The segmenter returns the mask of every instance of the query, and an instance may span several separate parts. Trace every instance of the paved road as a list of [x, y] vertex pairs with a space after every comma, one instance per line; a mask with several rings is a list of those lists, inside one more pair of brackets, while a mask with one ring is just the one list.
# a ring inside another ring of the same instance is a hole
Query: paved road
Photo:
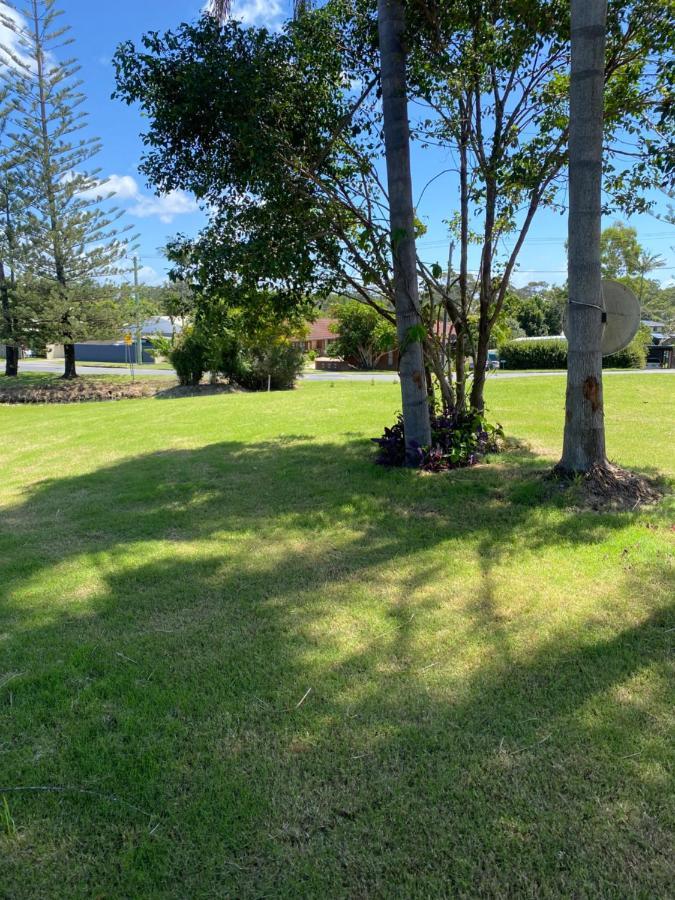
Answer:
[[[20, 371], [32, 371], [62, 374], [64, 365], [63, 361], [57, 360], [52, 361], [26, 359], [20, 361]], [[129, 375], [129, 367], [119, 367], [100, 365], [84, 365], [80, 364], [77, 371], [82, 375]], [[139, 376], [154, 376], [175, 378], [174, 369], [143, 366], [135, 368], [135, 374]]]
[[[396, 372], [318, 371], [303, 374], [302, 379], [308, 381], [332, 381], [389, 382], [398, 381]], [[491, 372], [488, 378], [500, 380], [527, 377], [556, 376], [566, 374], [562, 371], [505, 371]], [[63, 372], [63, 362], [57, 361], [21, 360], [20, 370], [59, 373]], [[128, 375], [128, 368], [81, 365], [79, 370], [82, 375]], [[606, 370], [603, 375], [632, 375], [639, 374], [662, 375], [675, 374], [675, 369], [652, 369], [638, 370]], [[175, 372], [169, 368], [145, 367], [135, 368], [136, 375], [175, 378]]]
[[[316, 381], [335, 381], [339, 380], [352, 381], [370, 381], [374, 380], [387, 382], [398, 381], [398, 375], [394, 372], [333, 372], [323, 371], [303, 374], [303, 380]], [[500, 371], [490, 371], [488, 378], [498, 380], [529, 377], [558, 376], [567, 374], [564, 370], [524, 371]], [[604, 370], [603, 375], [668, 374], [675, 374], [675, 369], [628, 369], [624, 370]]]

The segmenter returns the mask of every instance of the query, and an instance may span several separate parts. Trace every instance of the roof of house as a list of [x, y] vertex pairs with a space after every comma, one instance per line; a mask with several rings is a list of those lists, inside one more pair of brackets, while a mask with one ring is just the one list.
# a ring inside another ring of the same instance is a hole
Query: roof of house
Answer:
[[166, 336], [170, 336], [174, 333], [181, 333], [183, 326], [183, 320], [180, 316], [173, 319], [167, 316], [154, 316], [147, 319], [143, 322], [141, 327], [143, 336], [149, 337], [158, 334]]
[[328, 317], [319, 318], [314, 322], [309, 324], [309, 332], [305, 340], [309, 341], [328, 340], [332, 340], [336, 339], [336, 334], [331, 330], [331, 326], [337, 324], [337, 319]]

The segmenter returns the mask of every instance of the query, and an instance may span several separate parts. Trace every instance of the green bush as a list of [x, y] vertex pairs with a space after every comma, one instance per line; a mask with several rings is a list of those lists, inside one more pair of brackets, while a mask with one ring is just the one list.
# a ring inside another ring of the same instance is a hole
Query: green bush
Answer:
[[505, 369], [565, 369], [567, 364], [567, 341], [560, 340], [520, 341], [509, 341], [500, 348], [500, 357], [503, 361]]
[[208, 367], [207, 362], [207, 349], [201, 336], [193, 329], [185, 329], [175, 342], [168, 354], [169, 360], [176, 372], [181, 385], [198, 385]]
[[181, 334], [170, 349], [168, 355], [182, 385], [198, 385], [206, 371], [219, 374], [249, 390], [285, 390], [293, 387], [304, 366], [304, 353], [287, 342], [267, 334], [268, 341], [245, 346], [230, 331], [215, 335], [207, 333], [202, 329], [190, 328]]
[[603, 358], [603, 368], [644, 368], [646, 364], [646, 352], [644, 347], [635, 340], [621, 351]]
[[241, 386], [253, 391], [268, 390], [285, 390], [292, 389], [304, 366], [304, 356], [303, 351], [284, 341], [266, 346], [252, 347], [242, 353], [241, 369], [236, 379]]
[[205, 345], [205, 358], [207, 371], [220, 374], [232, 381], [238, 381], [242, 370], [241, 348], [237, 339], [231, 332], [225, 332], [219, 335], [207, 335], [202, 338]]
[[645, 326], [641, 326], [632, 342], [624, 349], [603, 359], [603, 366], [609, 368], [645, 368], [648, 350], [647, 349], [652, 342], [651, 331]]
[[[527, 369], [567, 369], [567, 340], [555, 340], [512, 341], [505, 344], [500, 348], [500, 356], [506, 369], [518, 370]], [[647, 353], [646, 348], [649, 338], [641, 328], [638, 334], [628, 346], [619, 352], [603, 358], [603, 368], [645, 368]]]

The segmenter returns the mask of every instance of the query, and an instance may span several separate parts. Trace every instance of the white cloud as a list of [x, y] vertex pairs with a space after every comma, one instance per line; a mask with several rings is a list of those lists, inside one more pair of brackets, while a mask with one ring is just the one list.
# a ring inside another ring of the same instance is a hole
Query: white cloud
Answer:
[[164, 223], [170, 223], [176, 215], [187, 214], [197, 212], [199, 208], [195, 200], [180, 188], [160, 196], [138, 195], [134, 206], [130, 207], [130, 213], [140, 218], [145, 218], [156, 216]]
[[[284, 4], [279, 0], [233, 0], [231, 12], [231, 17], [246, 25], [266, 27], [271, 30], [279, 28], [284, 18]], [[207, 2], [203, 8], [205, 12], [211, 4]]]
[[154, 268], [148, 265], [144, 265], [139, 268], [138, 276], [139, 274], [139, 283], [154, 286], [161, 285], [167, 280], [166, 275], [158, 273]]
[[200, 210], [197, 202], [184, 191], [180, 189], [173, 190], [165, 194], [157, 196], [143, 194], [133, 176], [112, 174], [93, 187], [82, 192], [82, 196], [89, 199], [102, 198], [112, 194], [116, 200], [129, 200], [134, 203], [127, 209], [131, 214], [139, 218], [148, 218], [156, 216], [164, 223], [168, 224], [178, 215], [194, 213]]
[[116, 198], [123, 199], [134, 199], [138, 197], [140, 193], [137, 183], [133, 177], [129, 176], [119, 176], [113, 174], [85, 191], [80, 192], [81, 196], [87, 199], [93, 199], [107, 197], [110, 193], [114, 194]]
[[[30, 52], [31, 38], [32, 31], [25, 16], [20, 12], [7, 3], [0, 0], [0, 68], [8, 67], [18, 70], [25, 70], [36, 74], [36, 61]], [[46, 52], [45, 57], [48, 69], [57, 65], [57, 61], [51, 52]]]
[[26, 28], [26, 20], [19, 12], [4, 2], [0, 2], [0, 66], [16, 67], [15, 57], [27, 65], [30, 65], [26, 50], [14, 28], [22, 29]]

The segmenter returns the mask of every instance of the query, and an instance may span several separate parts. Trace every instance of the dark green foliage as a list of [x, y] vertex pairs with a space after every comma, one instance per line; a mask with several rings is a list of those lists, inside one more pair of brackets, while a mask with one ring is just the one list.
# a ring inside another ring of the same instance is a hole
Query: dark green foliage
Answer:
[[622, 350], [603, 359], [603, 367], [608, 368], [644, 368], [646, 364], [647, 354], [647, 349], [652, 342], [651, 333], [647, 327], [641, 326], [636, 336], [630, 344]]
[[195, 25], [182, 24], [174, 32], [146, 34], [139, 49], [128, 41], [119, 48], [115, 58], [119, 97], [128, 102], [140, 102], [149, 123], [142, 170], [161, 191], [182, 187], [210, 205], [210, 223], [196, 240], [178, 240], [170, 247], [172, 259], [189, 258], [190, 280], [208, 295], [231, 281], [236, 288], [238, 306], [246, 299], [256, 300], [255, 291], [274, 285], [276, 307], [282, 317], [300, 307], [310, 313], [309, 293], [325, 293], [333, 280], [339, 256], [335, 236], [344, 212], [297, 173], [296, 166], [320, 169], [334, 177], [336, 161], [325, 141], [349, 108], [349, 100], [341, 94], [342, 64], [329, 28], [317, 24], [311, 44], [302, 48], [291, 31], [278, 34], [228, 21], [221, 28], [211, 17], [204, 17]]
[[[552, 340], [512, 341], [500, 347], [500, 356], [506, 369], [520, 370], [529, 369], [567, 369], [567, 340]], [[646, 361], [646, 346], [649, 342], [648, 334], [642, 328], [637, 336], [626, 348], [612, 355], [603, 357], [603, 368], [644, 368]]]
[[644, 368], [646, 364], [646, 353], [644, 347], [635, 340], [625, 348], [612, 355], [603, 358], [603, 368], [633, 368], [637, 369]]
[[290, 341], [267, 331], [250, 338], [236, 334], [233, 330], [209, 331], [201, 326], [185, 330], [168, 349], [162, 341], [155, 342], [158, 350], [166, 353], [177, 374], [181, 385], [197, 385], [206, 372], [217, 374], [249, 390], [286, 390], [292, 388], [304, 365], [304, 354], [302, 350], [293, 346]]
[[298, 377], [302, 371], [304, 360], [304, 352], [286, 342], [279, 342], [267, 346], [263, 345], [255, 346], [243, 351], [240, 360], [240, 369], [235, 379], [241, 386], [253, 391], [266, 390], [288, 390], [293, 388]]
[[187, 329], [176, 341], [168, 354], [169, 360], [176, 371], [181, 385], [198, 385], [207, 369], [207, 345], [198, 332], [192, 329]]
[[567, 362], [567, 340], [559, 340], [523, 341], [510, 341], [500, 348], [500, 356], [506, 369], [565, 369]]

